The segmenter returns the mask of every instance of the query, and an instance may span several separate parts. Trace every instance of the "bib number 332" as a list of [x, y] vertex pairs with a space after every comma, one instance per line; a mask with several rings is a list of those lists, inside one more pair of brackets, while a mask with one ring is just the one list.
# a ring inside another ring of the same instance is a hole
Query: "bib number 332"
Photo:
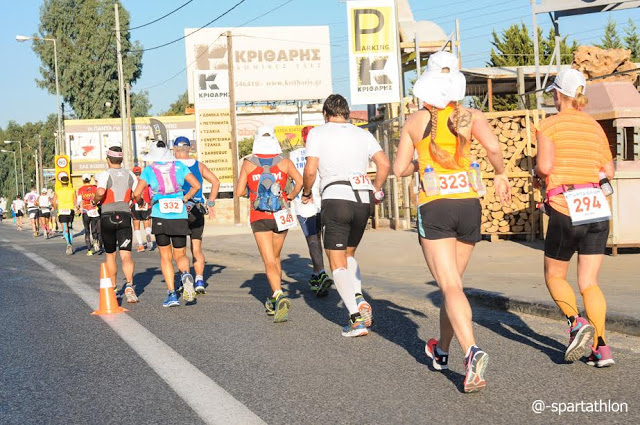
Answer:
[[279, 232], [291, 229], [297, 226], [297, 220], [290, 210], [284, 209], [273, 214]]
[[164, 214], [173, 214], [171, 213], [177, 214], [182, 213], [184, 208], [183, 200], [179, 198], [165, 198], [167, 199], [162, 199], [158, 202], [159, 206], [160, 212]]
[[585, 188], [572, 190], [564, 193], [568, 206], [573, 225], [579, 225], [597, 222], [606, 221], [611, 218], [611, 211], [607, 200], [604, 194], [600, 188]]

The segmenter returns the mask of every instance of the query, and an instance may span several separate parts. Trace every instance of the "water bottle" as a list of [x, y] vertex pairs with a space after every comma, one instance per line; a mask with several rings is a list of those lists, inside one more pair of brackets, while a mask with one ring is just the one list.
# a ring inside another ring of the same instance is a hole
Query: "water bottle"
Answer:
[[609, 196], [613, 194], [614, 191], [604, 171], [600, 171], [599, 174], [600, 181], [599, 182], [601, 188], [605, 196]]
[[440, 190], [439, 185], [438, 178], [437, 174], [434, 169], [431, 165], [427, 165], [424, 171], [422, 185], [423, 183], [423, 189], [427, 196], [435, 196], [440, 194]]
[[478, 162], [474, 160], [471, 164], [471, 169], [468, 174], [470, 183], [473, 189], [477, 192], [478, 196], [483, 197], [486, 193], [486, 188], [482, 179], [482, 173], [480, 169], [480, 166]]

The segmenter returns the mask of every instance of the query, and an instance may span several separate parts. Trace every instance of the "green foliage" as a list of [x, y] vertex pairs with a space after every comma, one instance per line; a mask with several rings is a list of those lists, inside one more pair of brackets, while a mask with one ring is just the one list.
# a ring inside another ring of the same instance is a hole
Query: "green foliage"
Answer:
[[[0, 142], [2, 149], [16, 151], [19, 191], [22, 193], [19, 144], [15, 143], [6, 145], [2, 143], [4, 140], [21, 141], [24, 172], [24, 180], [26, 192], [36, 181], [34, 153], [38, 146], [38, 135], [42, 136], [43, 160], [44, 168], [54, 168], [54, 149], [55, 138], [54, 133], [57, 129], [57, 118], [56, 114], [50, 114], [45, 122], [27, 123], [20, 125], [11, 120], [4, 129], [0, 128]], [[13, 154], [0, 153], [0, 195], [9, 200], [15, 199], [16, 190]]]
[[131, 93], [130, 97], [131, 107], [131, 117], [144, 117], [149, 116], [149, 111], [152, 106], [149, 99], [149, 94], [147, 90], [137, 93]]
[[184, 93], [180, 95], [176, 101], [172, 103], [167, 111], [160, 114], [166, 116], [170, 116], [185, 115], [185, 111], [186, 107], [190, 106], [188, 99], [188, 94], [186, 90]]
[[601, 39], [601, 44], [595, 46], [605, 49], [618, 49], [623, 47], [622, 43], [618, 34], [616, 26], [616, 21], [609, 17], [605, 30], [603, 37]]
[[640, 62], [640, 38], [637, 33], [637, 27], [630, 17], [625, 28], [625, 32], [626, 36], [624, 38], [625, 48], [631, 50], [631, 61], [636, 62]]
[[238, 142], [238, 152], [239, 158], [242, 158], [246, 156], [251, 154], [252, 150], [252, 147], [254, 139], [253, 137], [249, 138], [245, 138]]
[[[57, 44], [58, 72], [61, 100], [69, 104], [79, 119], [120, 117], [119, 89], [116, 54], [114, 0], [45, 0], [40, 10], [40, 21], [38, 33], [33, 35], [42, 38], [55, 38]], [[142, 74], [142, 52], [130, 52], [141, 48], [140, 43], [131, 41], [130, 34], [128, 30], [130, 23], [129, 13], [120, 5], [119, 10], [123, 59], [123, 70], [125, 82], [134, 83]], [[53, 43], [45, 41], [34, 41], [33, 49], [40, 58], [42, 64], [40, 68], [42, 79], [37, 81], [38, 85], [52, 93], [56, 93]], [[110, 107], [104, 106], [107, 101], [112, 102]]]

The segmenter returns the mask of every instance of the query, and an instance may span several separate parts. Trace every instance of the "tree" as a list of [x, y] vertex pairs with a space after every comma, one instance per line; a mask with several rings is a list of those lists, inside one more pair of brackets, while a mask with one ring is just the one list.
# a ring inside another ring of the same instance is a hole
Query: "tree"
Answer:
[[619, 36], [617, 32], [616, 21], [609, 17], [605, 30], [603, 37], [601, 39], [601, 44], [595, 46], [605, 49], [618, 49], [623, 47]]
[[181, 115], [185, 115], [185, 111], [186, 107], [190, 106], [188, 99], [188, 92], [186, 91], [180, 95], [176, 101], [172, 103], [167, 111], [162, 113], [161, 115], [170, 116]]
[[625, 48], [631, 50], [631, 62], [640, 62], [640, 38], [637, 33], [637, 28], [635, 24], [630, 17], [625, 28], [625, 33], [626, 35], [624, 39], [625, 44]]
[[[77, 117], [82, 119], [93, 118], [120, 117], [119, 89], [116, 54], [114, 1], [110, 0], [45, 0], [40, 10], [39, 32], [35, 37], [56, 39], [57, 47], [60, 92], [64, 102], [69, 104]], [[123, 71], [125, 82], [133, 83], [142, 75], [142, 55], [140, 43], [131, 41], [129, 30], [129, 14], [121, 5], [119, 10], [123, 59]], [[52, 43], [44, 41], [35, 41], [32, 48], [40, 58], [42, 63], [40, 70], [42, 78], [37, 84], [51, 93], [55, 93], [55, 81], [54, 52]], [[110, 107], [104, 106], [107, 101], [112, 102]]]
[[131, 93], [130, 97], [131, 105], [131, 117], [144, 117], [149, 115], [149, 112], [152, 106], [149, 99], [149, 94], [147, 90], [136, 93]]

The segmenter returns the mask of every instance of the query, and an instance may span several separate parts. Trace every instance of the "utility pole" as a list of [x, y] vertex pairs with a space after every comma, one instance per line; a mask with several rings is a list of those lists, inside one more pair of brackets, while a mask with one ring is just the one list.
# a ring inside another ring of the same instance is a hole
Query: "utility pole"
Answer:
[[38, 149], [35, 149], [34, 159], [35, 161], [36, 181], [36, 189], [38, 194], [40, 194], [41, 187], [40, 182], [40, 174], [38, 164]]
[[119, 10], [119, 6], [117, 2], [114, 3], [115, 17], [115, 25], [117, 57], [119, 90], [120, 96], [120, 112], [122, 123], [121, 122], [122, 130], [122, 146], [124, 162], [124, 168], [130, 168], [129, 160], [130, 156], [128, 145], [126, 131], [127, 133], [126, 124], [126, 109], [124, 87], [124, 80], [122, 59], [121, 38], [120, 33]]
[[[233, 48], [232, 35], [231, 31], [226, 31], [227, 43], [227, 53], [228, 61], [229, 83], [230, 114], [231, 134], [232, 168], [233, 182], [235, 186], [238, 179], [238, 160], [239, 162], [236, 129], [236, 105], [235, 96], [234, 73]], [[239, 197], [235, 196], [233, 198], [234, 216], [234, 224], [238, 225], [241, 223], [240, 212], [240, 201]]]
[[40, 165], [38, 174], [39, 174], [40, 182], [42, 186], [42, 187], [46, 187], [45, 180], [44, 182], [43, 165], [43, 159], [42, 140], [41, 135], [38, 135], [38, 146], [39, 146], [37, 151], [39, 156], [38, 155], [38, 160]]
[[132, 131], [131, 130], [132, 126], [131, 109], [130, 91], [131, 87], [128, 82], [126, 85], [126, 97], [127, 135], [127, 142], [129, 151], [131, 154], [131, 164], [138, 164], [137, 151], [137, 147], [133, 145], [133, 143], [131, 135]]
[[539, 44], [537, 20], [537, 15], [536, 4], [535, 0], [531, 0], [532, 14], [533, 31], [534, 39], [534, 55], [535, 71], [536, 93], [536, 109], [541, 109], [542, 105], [541, 79], [540, 72]]

